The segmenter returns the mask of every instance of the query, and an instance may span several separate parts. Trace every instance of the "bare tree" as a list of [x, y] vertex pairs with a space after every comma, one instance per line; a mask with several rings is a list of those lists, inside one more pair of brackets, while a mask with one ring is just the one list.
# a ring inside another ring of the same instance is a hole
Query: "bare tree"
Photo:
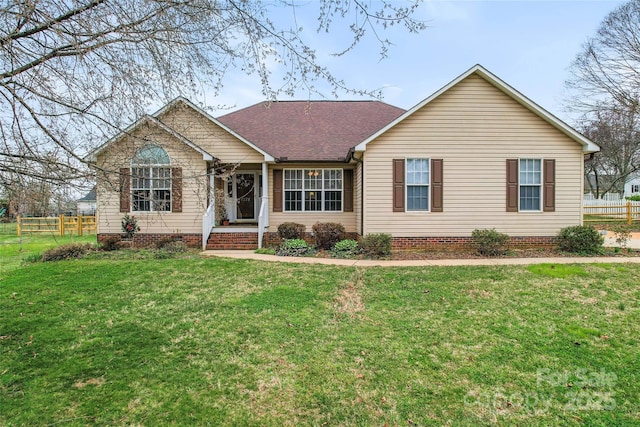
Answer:
[[624, 184], [629, 176], [640, 169], [640, 115], [636, 109], [629, 109], [617, 108], [610, 106], [606, 106], [593, 114], [589, 120], [583, 123], [581, 127], [584, 135], [600, 145], [601, 151], [595, 154], [592, 159], [585, 164], [585, 179], [593, 195], [597, 198], [609, 192], [623, 193]]
[[592, 113], [602, 109], [603, 104], [612, 104], [625, 109], [634, 110], [638, 108], [640, 97], [640, 0], [631, 0], [614, 10], [604, 19], [595, 35], [584, 44], [583, 49], [577, 56], [570, 68], [571, 78], [566, 82], [571, 94], [569, 106], [573, 110], [585, 113]]
[[[369, 93], [365, 90], [354, 90], [321, 65], [312, 46], [303, 38], [305, 34], [293, 18], [291, 24], [277, 25], [270, 18], [279, 12], [278, 22], [282, 22], [282, 11], [301, 7], [286, 0], [270, 2], [235, 0], [63, 0], [21, 1], [10, 0], [0, 5], [0, 177], [9, 174], [25, 175], [52, 182], [66, 182], [87, 175], [81, 157], [133, 121], [152, 103], [163, 103], [180, 94], [188, 97], [199, 94], [204, 87], [215, 92], [220, 88], [228, 69], [239, 69], [260, 79], [265, 98], [274, 99], [281, 93], [291, 94], [303, 87], [310, 93], [316, 92], [314, 81], [328, 82], [333, 92]], [[413, 17], [419, 4], [417, 0], [401, 4], [394, 1], [369, 3], [356, 0], [323, 0], [318, 3], [318, 31], [330, 31], [338, 22], [349, 25], [353, 37], [339, 54], [347, 53], [369, 32], [379, 41], [383, 57], [392, 43], [380, 36], [383, 29], [398, 24], [411, 32], [421, 31], [427, 26]], [[283, 84], [275, 84], [268, 65], [276, 62], [286, 69]]]
[[566, 83], [570, 93], [566, 103], [569, 110], [582, 114], [580, 127], [584, 134], [599, 144], [602, 150], [584, 165], [586, 181], [592, 193], [597, 197], [610, 192], [622, 193], [625, 182], [640, 166], [640, 104], [640, 0], [631, 0], [612, 11], [603, 21], [594, 36], [588, 39], [570, 67], [571, 76]]

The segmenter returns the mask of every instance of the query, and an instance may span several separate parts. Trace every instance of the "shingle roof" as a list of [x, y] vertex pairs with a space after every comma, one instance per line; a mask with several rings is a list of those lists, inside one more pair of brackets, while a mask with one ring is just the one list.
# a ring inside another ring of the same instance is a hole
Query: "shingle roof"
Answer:
[[219, 121], [276, 158], [285, 161], [339, 161], [347, 159], [349, 150], [404, 113], [405, 110], [377, 101], [277, 101], [260, 103], [217, 118]]
[[95, 201], [97, 200], [96, 193], [96, 186], [93, 186], [91, 190], [83, 197], [77, 200], [78, 201]]

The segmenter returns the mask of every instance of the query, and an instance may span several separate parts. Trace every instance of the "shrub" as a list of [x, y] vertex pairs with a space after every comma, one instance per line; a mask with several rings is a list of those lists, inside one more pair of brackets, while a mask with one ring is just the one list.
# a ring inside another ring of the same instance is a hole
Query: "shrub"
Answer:
[[633, 196], [629, 196], [625, 197], [626, 200], [631, 201], [640, 201], [640, 195], [631, 195]]
[[259, 248], [254, 251], [254, 253], [259, 254], [274, 255], [276, 254], [276, 250], [275, 249], [270, 247], [266, 248], [262, 247], [264, 248]]
[[564, 228], [558, 233], [558, 249], [569, 252], [587, 254], [592, 254], [601, 252], [604, 241], [604, 237], [592, 226], [572, 226]]
[[188, 249], [184, 242], [179, 240], [172, 240], [174, 241], [168, 242], [162, 246], [161, 250], [170, 253], [183, 253], [188, 251]]
[[283, 256], [304, 256], [313, 253], [313, 249], [302, 239], [290, 239], [284, 241], [279, 247], [276, 251], [276, 255]]
[[315, 238], [316, 247], [329, 250], [344, 238], [345, 231], [343, 224], [329, 222], [327, 223], [317, 223], [312, 226]]
[[612, 227], [612, 230], [615, 234], [615, 240], [619, 247], [623, 249], [627, 249], [628, 244], [631, 237], [631, 227], [625, 224], [617, 224]]
[[306, 228], [305, 224], [300, 224], [292, 222], [286, 222], [278, 225], [278, 233], [280, 238], [284, 240], [291, 239], [299, 239], [303, 238]]
[[135, 216], [130, 216], [127, 214], [125, 214], [121, 221], [121, 225], [122, 231], [126, 234], [128, 238], [133, 238], [136, 233], [140, 231], [137, 220]]
[[363, 250], [367, 255], [376, 257], [381, 256], [386, 256], [391, 254], [392, 240], [392, 235], [385, 233], [372, 233], [364, 236], [361, 243]]
[[171, 237], [164, 237], [156, 241], [154, 245], [156, 249], [162, 249], [166, 247], [164, 246], [170, 245], [177, 241], [180, 241], [175, 238]]
[[493, 256], [504, 255], [508, 249], [509, 236], [504, 233], [500, 233], [493, 228], [491, 229], [476, 229], [472, 231], [473, 245], [481, 255], [488, 256]]
[[332, 255], [341, 258], [350, 258], [356, 256], [360, 251], [359, 246], [357, 241], [349, 239], [338, 241], [331, 250]]
[[42, 260], [42, 254], [40, 253], [34, 253], [26, 256], [23, 260], [24, 263], [32, 263], [41, 262]]
[[88, 252], [93, 249], [93, 246], [89, 244], [66, 244], [48, 250], [43, 253], [42, 257], [42, 261], [55, 261], [76, 258], [80, 258]]
[[107, 236], [102, 240], [100, 248], [104, 251], [112, 251], [117, 250], [120, 248], [119, 243], [121, 240], [120, 236]]

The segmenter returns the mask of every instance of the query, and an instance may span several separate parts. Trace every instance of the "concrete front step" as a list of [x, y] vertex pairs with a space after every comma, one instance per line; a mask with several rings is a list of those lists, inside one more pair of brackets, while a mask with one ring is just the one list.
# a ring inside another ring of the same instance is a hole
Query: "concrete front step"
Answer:
[[225, 232], [223, 233], [212, 233], [210, 234], [207, 242], [206, 249], [211, 250], [250, 250], [258, 248], [258, 232]]

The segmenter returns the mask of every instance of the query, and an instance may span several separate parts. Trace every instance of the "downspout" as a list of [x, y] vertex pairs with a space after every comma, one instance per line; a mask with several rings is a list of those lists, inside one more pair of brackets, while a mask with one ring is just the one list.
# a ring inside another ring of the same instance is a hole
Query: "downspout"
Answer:
[[364, 163], [362, 157], [358, 158], [355, 156], [355, 152], [352, 148], [350, 151], [350, 158], [361, 165], [361, 182], [360, 189], [361, 195], [360, 218], [360, 235], [364, 238]]

